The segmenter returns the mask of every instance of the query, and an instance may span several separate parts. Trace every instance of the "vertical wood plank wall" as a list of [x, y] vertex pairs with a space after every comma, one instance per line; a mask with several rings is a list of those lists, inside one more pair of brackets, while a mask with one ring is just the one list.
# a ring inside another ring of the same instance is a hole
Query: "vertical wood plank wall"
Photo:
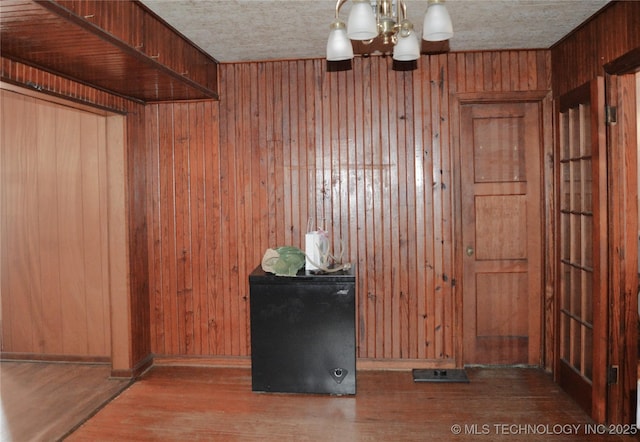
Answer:
[[640, 2], [634, 1], [618, 1], [611, 4], [592, 19], [554, 46], [551, 50], [552, 58], [553, 86], [554, 96], [558, 97], [580, 86], [597, 77], [604, 75], [604, 65], [640, 46]]
[[[607, 421], [621, 423], [632, 421], [635, 416], [635, 400], [637, 384], [637, 308], [637, 258], [635, 252], [637, 237], [637, 172], [634, 157], [636, 146], [634, 111], [629, 108], [636, 99], [629, 85], [633, 78], [613, 76], [607, 83], [607, 103], [618, 107], [618, 124], [608, 127], [608, 168], [609, 240], [608, 248], [609, 258], [609, 335], [608, 365], [619, 367], [619, 381], [608, 388]], [[551, 49], [554, 96], [558, 97], [599, 76], [605, 76], [605, 65], [640, 48], [640, 1], [616, 1]]]
[[451, 185], [451, 94], [466, 92], [549, 90], [552, 66], [555, 97], [602, 73], [602, 65], [640, 45], [638, 2], [614, 2], [608, 9], [548, 51], [460, 53], [421, 58], [419, 70], [411, 73], [390, 72], [386, 59], [357, 59], [351, 72], [326, 74], [321, 60], [221, 65], [222, 101], [182, 104], [142, 105], [0, 57], [1, 79], [41, 89], [53, 94], [127, 114], [127, 146], [131, 297], [130, 305], [131, 347], [125, 356], [134, 366], [153, 352], [169, 355], [248, 355], [248, 339], [246, 274], [257, 264], [265, 247], [300, 241], [309, 216], [323, 220], [335, 236], [347, 240], [349, 257], [359, 268], [359, 358], [450, 358], [455, 335], [452, 276]]
[[389, 360], [412, 359], [437, 360], [453, 364], [455, 357], [456, 310], [454, 261], [452, 155], [452, 94], [471, 92], [540, 91], [551, 90], [550, 51], [468, 52], [422, 57], [415, 72], [393, 72], [390, 58], [356, 58], [352, 71], [327, 73], [324, 60], [287, 61], [220, 65], [220, 102], [178, 103], [150, 105], [147, 110], [147, 138], [152, 167], [149, 183], [151, 330], [153, 352], [160, 355], [247, 356], [250, 352], [247, 275], [258, 265], [266, 248], [287, 245], [302, 247], [308, 220], [330, 231], [335, 249], [343, 240], [347, 259], [357, 266], [358, 357]]
[[128, 314], [130, 342], [126, 354], [122, 348], [111, 349], [113, 354], [119, 354], [123, 361], [129, 361], [124, 366], [128, 368], [120, 373], [124, 376], [138, 372], [149, 362], [151, 350], [151, 329], [150, 324], [148, 227], [147, 208], [149, 201], [147, 186], [149, 163], [146, 146], [146, 106], [127, 102], [125, 154], [126, 158], [126, 190], [125, 188], [127, 220], [129, 280], [128, 284], [130, 297]]

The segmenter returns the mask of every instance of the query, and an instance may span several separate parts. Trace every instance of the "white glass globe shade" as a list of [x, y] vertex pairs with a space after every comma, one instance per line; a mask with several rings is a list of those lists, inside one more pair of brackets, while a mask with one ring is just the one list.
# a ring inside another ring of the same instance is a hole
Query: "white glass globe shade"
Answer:
[[329, 35], [326, 51], [326, 59], [329, 61], [339, 61], [351, 59], [354, 57], [352, 45], [343, 26], [342, 27], [332, 28]]
[[411, 61], [418, 60], [420, 56], [420, 47], [419, 42], [417, 36], [415, 32], [411, 32], [407, 37], [398, 36], [398, 42], [394, 45], [393, 54], [393, 59], [399, 61]]
[[453, 28], [450, 16], [444, 4], [440, 3], [434, 3], [429, 6], [425, 15], [423, 27], [423, 39], [427, 41], [443, 41], [449, 39], [453, 36]]
[[376, 18], [371, 5], [368, 0], [354, 0], [348, 19], [347, 26], [347, 37], [353, 40], [369, 40], [375, 38], [378, 34]]

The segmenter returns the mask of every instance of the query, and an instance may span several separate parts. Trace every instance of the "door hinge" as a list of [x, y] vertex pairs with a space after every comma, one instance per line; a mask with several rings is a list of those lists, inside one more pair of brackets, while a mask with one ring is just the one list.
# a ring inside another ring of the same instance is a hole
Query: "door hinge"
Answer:
[[617, 123], [617, 107], [613, 106], [606, 105], [605, 108], [605, 116], [606, 124], [611, 125], [613, 125]]
[[607, 378], [607, 384], [610, 385], [614, 385], [618, 383], [618, 367], [619, 366], [615, 365], [614, 366], [610, 366], [608, 369]]

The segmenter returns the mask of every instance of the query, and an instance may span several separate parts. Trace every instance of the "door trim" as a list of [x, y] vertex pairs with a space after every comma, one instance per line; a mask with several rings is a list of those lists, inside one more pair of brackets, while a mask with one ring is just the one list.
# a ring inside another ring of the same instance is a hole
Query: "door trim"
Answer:
[[[526, 102], [539, 103], [541, 128], [540, 139], [542, 143], [541, 183], [542, 187], [541, 192], [542, 201], [541, 212], [545, 220], [554, 219], [553, 190], [553, 169], [552, 92], [547, 90], [534, 90], [536, 91], [454, 93], [450, 95], [452, 106], [452, 119], [451, 130], [453, 178], [452, 201], [454, 220], [454, 236], [453, 241], [454, 267], [456, 276], [453, 295], [454, 299], [456, 328], [454, 333], [455, 359], [457, 368], [464, 366], [463, 305], [463, 265], [464, 255], [462, 239], [462, 200], [460, 167], [461, 161], [461, 106], [471, 104]], [[541, 367], [550, 368], [553, 360], [553, 285], [548, 283], [555, 278], [553, 243], [554, 239], [553, 223], [547, 222], [542, 228], [543, 241], [542, 274], [542, 287], [540, 337]]]
[[[605, 76], [605, 104], [617, 107], [618, 119], [616, 124], [607, 126], [607, 130], [608, 208], [608, 245], [609, 266], [608, 319], [609, 323], [608, 352], [608, 365], [618, 367], [618, 380], [607, 387], [606, 420], [611, 423], [626, 423], [636, 421], [636, 407], [638, 360], [638, 300], [636, 295], [638, 291], [638, 250], [635, 246], [638, 235], [638, 195], [637, 149], [638, 143], [636, 102], [639, 98], [636, 91], [636, 74], [630, 73], [620, 75], [614, 74]], [[623, 212], [626, 216], [615, 216]]]

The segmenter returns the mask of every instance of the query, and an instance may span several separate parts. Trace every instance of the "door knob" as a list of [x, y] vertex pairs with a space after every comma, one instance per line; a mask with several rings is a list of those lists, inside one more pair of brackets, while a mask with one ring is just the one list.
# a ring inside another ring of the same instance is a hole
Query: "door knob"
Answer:
[[470, 246], [467, 246], [466, 250], [466, 254], [469, 256], [472, 256], [474, 252], [474, 248]]

